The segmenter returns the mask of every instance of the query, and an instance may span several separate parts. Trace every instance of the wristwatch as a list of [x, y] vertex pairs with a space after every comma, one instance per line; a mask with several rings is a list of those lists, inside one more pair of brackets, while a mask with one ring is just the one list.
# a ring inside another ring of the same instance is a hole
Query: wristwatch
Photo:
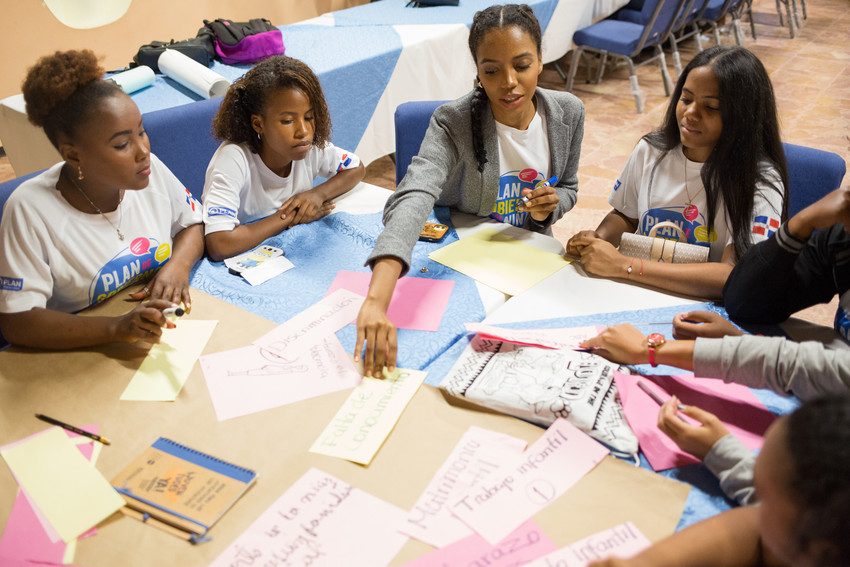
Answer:
[[661, 333], [653, 333], [647, 336], [648, 360], [652, 367], [657, 367], [656, 356], [656, 350], [666, 343], [666, 338]]

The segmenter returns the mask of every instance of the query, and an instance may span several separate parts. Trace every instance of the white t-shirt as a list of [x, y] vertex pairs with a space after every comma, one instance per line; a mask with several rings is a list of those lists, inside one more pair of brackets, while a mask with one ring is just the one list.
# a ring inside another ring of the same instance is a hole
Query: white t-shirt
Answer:
[[57, 164], [38, 176], [25, 182], [12, 193], [5, 206], [0, 224], [0, 313], [14, 313], [42, 307], [64, 312], [74, 312], [103, 301], [123, 288], [144, 278], [163, 265], [171, 256], [172, 238], [184, 228], [201, 222], [200, 204], [164, 164], [151, 153], [151, 173], [148, 187], [141, 190], [126, 190], [119, 208], [104, 215], [126, 236], [123, 242], [107, 220], [100, 215], [81, 212], [67, 202], [56, 187], [63, 163]]
[[[712, 234], [708, 234], [707, 198], [700, 175], [702, 163], [690, 161], [685, 157], [681, 145], [670, 151], [657, 166], [650, 186], [652, 171], [661, 152], [642, 139], [638, 142], [609, 197], [609, 203], [619, 212], [632, 219], [639, 219], [636, 233], [646, 235], [657, 222], [669, 221], [679, 226], [685, 234], [689, 243], [710, 246], [709, 261], [721, 261], [726, 246], [734, 243], [723, 201], [719, 199], [718, 208], [724, 212], [715, 216]], [[750, 237], [752, 244], [766, 239], [779, 228], [783, 195], [768, 184], [759, 181], [755, 189]], [[784, 192], [778, 172], [765, 162], [766, 176], [774, 179], [774, 184]], [[677, 238], [675, 231], [663, 227], [656, 236], [668, 238]]]
[[269, 216], [281, 207], [283, 203], [293, 195], [310, 190], [316, 177], [332, 177], [336, 172], [358, 167], [361, 160], [354, 154], [336, 147], [329, 143], [322, 149], [312, 145], [304, 160], [293, 161], [290, 173], [287, 177], [280, 177], [268, 168], [259, 155], [252, 152], [248, 144], [223, 143], [214, 154], [207, 169], [203, 196], [203, 216], [206, 234], [233, 229], [241, 223], [251, 222]]
[[496, 122], [496, 127], [499, 152], [499, 192], [490, 217], [496, 220], [518, 226], [523, 226], [529, 213], [516, 211], [517, 204], [521, 201], [521, 191], [526, 188], [533, 189], [538, 182], [548, 179], [548, 173], [550, 169], [550, 156], [545, 117], [542, 113], [540, 106], [526, 130], [519, 130]]

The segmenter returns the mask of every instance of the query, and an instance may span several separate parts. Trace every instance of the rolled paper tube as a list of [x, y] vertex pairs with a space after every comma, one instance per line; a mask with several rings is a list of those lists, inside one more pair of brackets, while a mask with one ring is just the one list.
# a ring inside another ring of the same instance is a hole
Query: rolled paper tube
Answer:
[[155, 79], [155, 74], [151, 68], [146, 66], [141, 66], [113, 75], [107, 78], [118, 84], [125, 93], [129, 94], [142, 89], [154, 83]]
[[194, 92], [207, 99], [224, 95], [230, 86], [230, 82], [225, 78], [176, 50], [167, 49], [159, 56], [158, 65], [162, 73]]

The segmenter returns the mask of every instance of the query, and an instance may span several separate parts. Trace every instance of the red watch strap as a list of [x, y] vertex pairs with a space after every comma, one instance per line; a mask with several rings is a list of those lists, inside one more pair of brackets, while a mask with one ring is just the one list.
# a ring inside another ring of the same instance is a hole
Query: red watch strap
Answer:
[[653, 367], [657, 367], [656, 356], [656, 350], [655, 346], [650, 345], [649, 347], [648, 345], [648, 360], [649, 364]]

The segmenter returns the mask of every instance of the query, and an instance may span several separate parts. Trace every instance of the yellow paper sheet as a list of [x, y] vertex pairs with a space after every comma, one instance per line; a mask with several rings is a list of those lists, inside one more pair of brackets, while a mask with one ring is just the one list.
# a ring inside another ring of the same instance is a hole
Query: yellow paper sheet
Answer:
[[175, 401], [197, 360], [203, 351], [218, 321], [188, 320], [179, 320], [175, 329], [164, 329], [160, 343], [154, 345], [121, 396], [120, 400], [147, 401]]
[[429, 254], [429, 258], [456, 270], [484, 284], [510, 295], [518, 295], [571, 262], [562, 256], [535, 248], [505, 234], [494, 228], [485, 228], [456, 242], [439, 249]]
[[68, 543], [124, 506], [124, 500], [92, 464], [83, 456], [61, 428], [54, 427], [16, 444], [4, 448], [0, 451], [18, 482], [33, 504], [54, 528], [62, 540]]
[[331, 421], [310, 448], [311, 452], [337, 457], [361, 464], [368, 465], [394, 427], [408, 403], [425, 379], [427, 373], [413, 370], [400, 369], [391, 376], [385, 370], [385, 379], [378, 379], [367, 377], [354, 389]]

